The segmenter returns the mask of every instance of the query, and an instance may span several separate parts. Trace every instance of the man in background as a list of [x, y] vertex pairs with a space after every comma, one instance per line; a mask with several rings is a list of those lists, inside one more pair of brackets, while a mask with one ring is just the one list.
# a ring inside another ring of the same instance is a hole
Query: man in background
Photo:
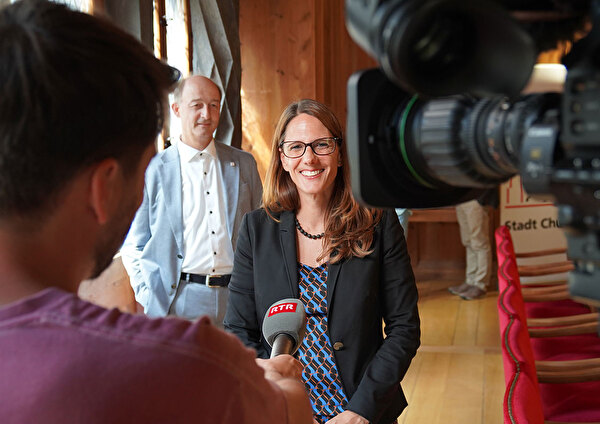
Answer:
[[207, 314], [216, 326], [222, 328], [228, 293], [227, 287], [233, 265], [233, 256], [239, 225], [244, 214], [261, 206], [262, 187], [255, 160], [250, 154], [214, 140], [213, 135], [219, 123], [221, 99], [221, 91], [214, 82], [204, 76], [194, 75], [183, 80], [175, 90], [175, 101], [172, 108], [176, 116], [181, 119], [182, 133], [178, 141], [155, 158], [147, 169], [144, 198], [122, 250], [123, 263], [129, 275], [136, 299], [144, 308], [145, 313], [152, 317], [172, 315], [192, 320]]
[[288, 354], [257, 364], [254, 352], [243, 347], [236, 338], [217, 329], [206, 318], [194, 323], [175, 319], [154, 319], [104, 309], [75, 297], [81, 280], [99, 275], [119, 248], [142, 198], [145, 169], [155, 151], [154, 143], [167, 109], [167, 94], [178, 75], [174, 70], [156, 59], [134, 38], [105, 21], [44, 0], [27, 0], [0, 8], [0, 280], [0, 423], [113, 423], [128, 422], [311, 423], [311, 410], [303, 385], [298, 379], [301, 365]]

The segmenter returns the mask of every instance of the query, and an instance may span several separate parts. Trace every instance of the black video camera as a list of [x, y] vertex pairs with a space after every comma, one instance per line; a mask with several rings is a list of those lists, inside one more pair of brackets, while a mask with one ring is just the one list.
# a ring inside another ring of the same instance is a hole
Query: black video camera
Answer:
[[[572, 296], [600, 306], [600, 131], [600, 0], [495, 2], [482, 0], [346, 0], [346, 23], [350, 34], [358, 44], [378, 60], [381, 68], [355, 73], [348, 82], [347, 138], [355, 197], [365, 204], [381, 207], [427, 208], [452, 205], [476, 198], [485, 190], [520, 174], [527, 194], [553, 200], [558, 208], [559, 221], [566, 231], [569, 256], [577, 266], [570, 276], [570, 291]], [[529, 79], [539, 52], [555, 46], [558, 41], [570, 40], [590, 22], [591, 28], [585, 37], [577, 41], [563, 61], [568, 70], [563, 93], [519, 94]], [[510, 3], [531, 6], [534, 10], [517, 10]]]

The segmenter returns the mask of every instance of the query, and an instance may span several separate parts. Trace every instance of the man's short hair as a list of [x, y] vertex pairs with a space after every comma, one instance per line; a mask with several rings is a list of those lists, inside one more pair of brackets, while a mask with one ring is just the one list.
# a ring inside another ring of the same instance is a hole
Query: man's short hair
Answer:
[[[186, 82], [191, 78], [195, 76], [204, 76], [200, 74], [191, 74], [186, 77], [181, 79], [176, 85], [173, 92], [174, 101], [178, 103], [180, 102]], [[223, 89], [215, 81], [211, 79], [217, 88], [219, 92], [220, 97], [220, 101], [223, 101], [224, 96]]]
[[126, 172], [133, 172], [143, 151], [154, 141], [161, 128], [168, 101], [166, 95], [178, 77], [178, 71], [159, 61], [133, 37], [106, 20], [69, 9], [62, 5], [43, 0], [25, 0], [0, 9], [0, 218], [45, 213], [57, 202], [60, 194], [71, 178], [88, 166], [109, 157], [118, 159]]

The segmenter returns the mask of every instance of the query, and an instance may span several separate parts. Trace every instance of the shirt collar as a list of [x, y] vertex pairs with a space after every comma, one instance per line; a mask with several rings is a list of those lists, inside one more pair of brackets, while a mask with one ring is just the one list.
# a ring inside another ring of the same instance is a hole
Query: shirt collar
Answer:
[[182, 163], [183, 162], [189, 162], [193, 160], [199, 153], [206, 154], [214, 158], [217, 158], [215, 143], [214, 138], [207, 146], [205, 149], [201, 151], [184, 143], [180, 139], [176, 143]]

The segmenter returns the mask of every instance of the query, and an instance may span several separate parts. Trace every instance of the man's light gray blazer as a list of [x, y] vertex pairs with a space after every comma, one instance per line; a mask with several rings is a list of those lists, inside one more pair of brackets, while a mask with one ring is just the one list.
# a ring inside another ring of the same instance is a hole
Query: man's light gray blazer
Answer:
[[[151, 161], [146, 172], [143, 202], [136, 215], [121, 251], [124, 265], [130, 277], [130, 281], [137, 301], [143, 306], [146, 314], [153, 317], [166, 316], [177, 292], [183, 259], [183, 234], [181, 170], [178, 149], [173, 145], [159, 154]], [[262, 186], [255, 161], [251, 154], [215, 141], [217, 154], [221, 169], [225, 193], [224, 197], [227, 219], [226, 225], [231, 236], [232, 245], [235, 250], [239, 226], [244, 214], [258, 208], [262, 198]]]

